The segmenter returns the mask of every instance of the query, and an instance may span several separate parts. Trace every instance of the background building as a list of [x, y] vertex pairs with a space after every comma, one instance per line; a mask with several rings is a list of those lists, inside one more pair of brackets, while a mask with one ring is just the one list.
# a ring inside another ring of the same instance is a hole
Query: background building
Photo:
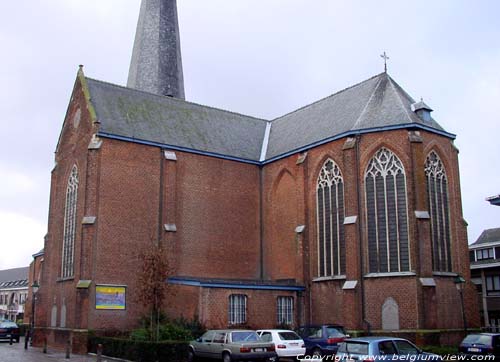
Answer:
[[500, 228], [489, 229], [484, 230], [476, 242], [469, 246], [471, 267], [471, 275], [473, 283], [477, 285], [479, 295], [482, 326], [495, 332], [500, 331]]
[[0, 320], [5, 319], [13, 321], [18, 321], [23, 319], [25, 310], [25, 305], [28, 295], [28, 267], [0, 270]]
[[470, 326], [479, 326], [475, 288], [470, 282], [466, 227], [462, 214], [457, 150], [452, 142], [456, 136], [446, 131], [430, 116], [432, 109], [422, 101], [416, 102], [385, 72], [272, 121], [185, 102], [175, 0], [144, 1], [142, 7], [127, 88], [87, 78], [80, 68], [58, 142], [52, 176], [49, 221], [36, 311], [37, 343], [45, 336], [50, 344], [64, 346], [69, 337], [75, 351], [85, 350], [87, 330], [132, 329], [146, 310], [138, 301], [137, 271], [142, 269], [139, 253], [153, 242], [167, 248], [172, 274], [168, 281], [173, 291], [164, 310], [172, 317], [197, 317], [209, 328], [232, 326], [259, 328], [310, 323], [341, 323], [352, 331], [388, 333], [434, 331], [444, 344], [458, 339], [463, 323], [455, 280], [459, 274], [465, 279], [465, 313]]

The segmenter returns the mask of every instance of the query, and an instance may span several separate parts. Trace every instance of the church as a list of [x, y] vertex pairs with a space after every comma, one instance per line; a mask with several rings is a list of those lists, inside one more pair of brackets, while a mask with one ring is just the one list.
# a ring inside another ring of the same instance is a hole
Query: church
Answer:
[[[176, 0], [142, 0], [127, 87], [88, 78], [80, 66], [57, 145], [51, 183], [48, 230], [35, 316], [35, 343], [64, 347], [69, 338], [75, 352], [85, 351], [88, 331], [133, 330], [146, 309], [138, 300], [138, 272], [143, 268], [138, 253], [154, 242], [166, 248], [172, 272], [166, 281], [174, 291], [164, 309], [169, 317], [197, 318], [208, 328], [268, 328], [285, 325], [291, 328], [310, 323], [339, 323], [353, 333], [404, 333], [411, 336], [434, 335], [441, 344], [459, 338], [466, 318], [469, 327], [480, 326], [476, 295], [470, 277], [466, 224], [462, 214], [458, 153], [454, 143], [455, 135], [442, 128], [431, 115], [432, 109], [423, 101], [415, 101], [386, 71], [271, 121], [185, 101]], [[466, 282], [457, 291], [457, 278]]]

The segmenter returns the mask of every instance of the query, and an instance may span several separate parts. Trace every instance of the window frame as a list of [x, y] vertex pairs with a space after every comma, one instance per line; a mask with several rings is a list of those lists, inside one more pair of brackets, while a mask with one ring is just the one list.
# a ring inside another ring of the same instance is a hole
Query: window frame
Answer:
[[[380, 147], [368, 161], [363, 178], [365, 202], [364, 206], [366, 226], [367, 260], [367, 269], [369, 274], [395, 274], [406, 273], [412, 271], [411, 250], [411, 236], [409, 218], [409, 206], [407, 177], [405, 168], [403, 163], [396, 153], [385, 147]], [[391, 233], [395, 233], [390, 227], [388, 193], [388, 181], [390, 176], [392, 177], [394, 202], [396, 210], [394, 215], [396, 222], [395, 240], [391, 240]], [[384, 223], [378, 216], [380, 206], [378, 202], [377, 177], [381, 177], [384, 194], [382, 196]], [[397, 267], [393, 269], [392, 264], [391, 249], [392, 243], [396, 243], [397, 257]], [[398, 175], [402, 175], [402, 194], [398, 190]], [[373, 183], [373, 195], [369, 198], [368, 182]], [[407, 254], [407, 265], [402, 265], [402, 258], [403, 252]], [[370, 222], [372, 211], [374, 220], [373, 231]], [[379, 233], [381, 224], [385, 226], [384, 233]], [[386, 271], [383, 267], [382, 259], [386, 259]], [[373, 208], [369, 208], [370, 201], [373, 197]], [[374, 232], [375, 236], [373, 240], [369, 236]], [[406, 239], [402, 240], [403, 234], [406, 234]], [[374, 243], [375, 250], [372, 250], [372, 243]], [[381, 251], [385, 251], [385, 255], [381, 255]]]
[[426, 158], [424, 168], [426, 179], [426, 187], [430, 219], [431, 232], [432, 260], [433, 271], [440, 272], [452, 272], [452, 244], [451, 221], [450, 200], [449, 185], [446, 170], [442, 161], [437, 152], [431, 149]]
[[74, 256], [77, 225], [78, 186], [79, 182], [78, 175], [78, 169], [76, 165], [74, 165], [69, 175], [66, 190], [66, 195], [64, 213], [63, 232], [61, 262], [61, 278], [66, 279], [74, 277]]
[[278, 296], [276, 300], [276, 313], [277, 321], [278, 325], [294, 325], [294, 300], [293, 296]]
[[247, 295], [243, 294], [230, 294], [228, 300], [228, 325], [239, 325], [247, 323], [247, 313], [248, 299]]
[[[328, 158], [323, 163], [316, 182], [316, 216], [317, 238], [317, 255], [318, 267], [317, 272], [318, 278], [329, 277], [341, 277], [345, 276], [346, 263], [345, 256], [345, 230], [344, 226], [345, 210], [345, 188], [344, 179], [340, 167], [332, 158]], [[332, 200], [332, 191], [335, 190], [335, 200]], [[329, 202], [324, 199], [328, 192]]]

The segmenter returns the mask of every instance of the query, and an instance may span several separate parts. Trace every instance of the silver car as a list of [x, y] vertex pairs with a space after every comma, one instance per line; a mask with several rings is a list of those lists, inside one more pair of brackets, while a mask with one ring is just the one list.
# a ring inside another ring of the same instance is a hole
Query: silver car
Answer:
[[209, 330], [202, 336], [196, 340], [190, 342], [188, 353], [188, 360], [192, 361], [199, 357], [204, 358], [222, 359], [225, 362], [230, 362], [243, 360], [248, 361], [268, 361], [277, 357], [273, 343], [263, 342], [254, 330]]

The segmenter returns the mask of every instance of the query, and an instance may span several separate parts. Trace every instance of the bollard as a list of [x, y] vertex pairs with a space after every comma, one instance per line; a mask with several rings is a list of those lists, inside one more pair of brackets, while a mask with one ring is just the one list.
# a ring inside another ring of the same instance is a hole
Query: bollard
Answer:
[[25, 333], [24, 345], [24, 349], [27, 350], [28, 348], [28, 342], [30, 337], [30, 333], [28, 329]]
[[43, 349], [43, 353], [46, 354], [47, 352], [47, 339], [48, 338], [44, 337]]
[[68, 339], [66, 347], [66, 354], [65, 358], [67, 359], [71, 358], [70, 357], [71, 341]]
[[9, 336], [9, 345], [12, 345], [13, 343], [13, 339], [12, 332]]
[[102, 360], [102, 356], [103, 346], [102, 344], [98, 344], [97, 347], [97, 358], [96, 362], [101, 362]]

